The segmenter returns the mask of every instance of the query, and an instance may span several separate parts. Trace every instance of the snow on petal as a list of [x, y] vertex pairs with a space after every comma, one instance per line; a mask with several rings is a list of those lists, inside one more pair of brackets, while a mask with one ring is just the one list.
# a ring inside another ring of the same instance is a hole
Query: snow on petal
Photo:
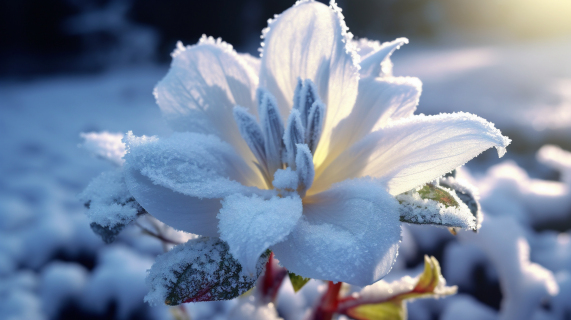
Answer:
[[154, 138], [136, 137], [129, 133], [126, 138], [128, 152], [125, 156], [126, 164], [132, 170], [136, 170], [150, 179], [153, 183], [186, 195], [201, 198], [221, 198], [232, 193], [243, 192], [248, 193], [260, 191], [256, 188], [247, 186], [265, 186], [259, 175], [249, 168], [228, 144], [222, 141], [216, 136], [185, 132], [187, 133], [174, 133], [169, 137], [160, 139]]
[[398, 38], [393, 41], [384, 43], [374, 50], [361, 58], [360, 67], [360, 75], [365, 78], [368, 77], [377, 77], [383, 75], [392, 75], [392, 64], [390, 61], [390, 57], [394, 51], [400, 48], [404, 44], [408, 43], [408, 38]]
[[[377, 130], [387, 125], [390, 121], [404, 118], [412, 116], [418, 104], [421, 93], [422, 83], [418, 78], [408, 77], [388, 77], [384, 78], [367, 78], [359, 80], [359, 94], [350, 115], [339, 123], [333, 130], [332, 139], [335, 143], [329, 151], [328, 160], [332, 161], [337, 156], [372, 131]], [[326, 163], [320, 169], [325, 169]]]
[[418, 115], [397, 121], [386, 127], [369, 134], [343, 153], [317, 177], [310, 192], [312, 194], [325, 190], [334, 183], [350, 178], [368, 176], [382, 179], [387, 185], [389, 193], [396, 195], [427, 183], [460, 166], [489, 148], [496, 147], [501, 158], [511, 140], [503, 135], [494, 125], [479, 117], [468, 113], [455, 113], [432, 116]]
[[255, 195], [249, 196], [235, 194], [225, 198], [222, 202], [222, 208], [218, 214], [220, 238], [228, 243], [232, 256], [240, 262], [246, 272], [255, 274], [257, 262], [261, 254], [265, 252], [269, 247], [283, 240], [292, 230], [301, 216], [303, 210], [301, 200], [298, 196], [281, 198], [276, 196], [268, 200]]
[[401, 230], [398, 209], [399, 203], [377, 183], [369, 179], [347, 180], [334, 186], [330, 190], [304, 199], [304, 213], [293, 231], [284, 241], [273, 246], [272, 249], [280, 263], [290, 271], [302, 276], [321, 280], [341, 281], [360, 286], [369, 285], [383, 278], [391, 269], [396, 258], [401, 236]]
[[326, 158], [330, 142], [331, 131], [339, 121], [349, 114], [357, 96], [358, 78], [358, 55], [353, 51], [352, 36], [348, 31], [340, 11], [333, 2], [331, 8], [319, 2], [309, 1], [304, 1], [287, 10], [272, 21], [264, 33], [264, 38], [260, 79], [260, 85], [267, 88], [276, 98], [283, 118], [287, 117], [292, 106], [299, 78], [312, 80], [316, 85], [319, 96], [327, 108], [322, 137], [316, 152], [318, 164]]
[[[163, 114], [173, 129], [177, 131], [184, 131], [218, 135], [222, 139], [232, 145], [242, 157], [248, 160], [255, 160], [248, 147], [239, 134], [237, 125], [233, 118], [232, 110], [235, 105], [240, 105], [246, 108], [253, 114], [257, 114], [254, 101], [255, 90], [258, 84], [257, 76], [247, 62], [233, 50], [232, 46], [221, 41], [203, 36], [198, 44], [184, 47], [179, 41], [178, 48], [172, 53], [173, 59], [169, 72], [157, 85], [154, 92], [158, 104]], [[246, 162], [255, 168], [251, 161]]]
[[146, 211], [160, 221], [178, 230], [201, 235], [217, 237], [218, 233], [217, 227], [218, 223], [216, 216], [221, 207], [220, 198], [209, 199], [205, 198], [201, 199], [183, 194], [153, 183], [150, 178], [143, 175], [138, 171], [127, 167], [125, 170], [125, 178], [129, 191]]

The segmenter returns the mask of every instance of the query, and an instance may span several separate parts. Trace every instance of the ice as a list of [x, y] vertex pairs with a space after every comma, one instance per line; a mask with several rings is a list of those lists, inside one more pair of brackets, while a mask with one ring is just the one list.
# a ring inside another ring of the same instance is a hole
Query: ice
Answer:
[[301, 200], [297, 194], [283, 198], [277, 197], [266, 199], [256, 196], [249, 197], [237, 194], [225, 198], [222, 202], [222, 208], [218, 214], [220, 238], [228, 243], [232, 256], [241, 263], [246, 273], [254, 277], [256, 270], [256, 264], [260, 256], [271, 246], [283, 240], [292, 230], [302, 215], [303, 209]]
[[125, 145], [122, 141], [124, 135], [121, 133], [112, 133], [105, 131], [99, 133], [95, 132], [83, 133], [79, 135], [84, 139], [84, 143], [79, 146], [83, 148], [92, 154], [107, 160], [120, 167], [124, 162], [123, 157], [126, 152]]

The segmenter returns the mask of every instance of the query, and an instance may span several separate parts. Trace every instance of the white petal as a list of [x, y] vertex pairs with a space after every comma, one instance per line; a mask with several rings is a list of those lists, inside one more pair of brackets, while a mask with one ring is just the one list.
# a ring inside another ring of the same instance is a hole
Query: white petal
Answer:
[[189, 196], [179, 193], [167, 188], [153, 183], [149, 178], [142, 175], [139, 171], [128, 168], [125, 169], [125, 180], [130, 193], [134, 196], [138, 203], [149, 213], [162, 222], [178, 230], [205, 236], [211, 236], [218, 237], [218, 232], [217, 228], [218, 222], [216, 216], [221, 207], [220, 203], [221, 199], [201, 199]]
[[184, 47], [179, 42], [178, 47], [173, 54], [173, 59], [170, 70], [163, 80], [155, 87], [155, 96], [164, 116], [175, 130], [213, 134], [217, 135], [230, 144], [247, 160], [249, 165], [254, 166], [249, 161], [255, 159], [239, 134], [237, 126], [233, 118], [232, 109], [236, 104], [245, 107], [253, 114], [257, 114], [254, 101], [255, 90], [258, 84], [256, 75], [251, 67], [233, 50], [231, 46], [219, 40], [203, 37], [197, 45]]
[[174, 133], [171, 137], [161, 139], [142, 137], [138, 138], [129, 133], [125, 139], [129, 151], [125, 156], [125, 165], [149, 178], [155, 184], [189, 196], [203, 198], [221, 198], [234, 193], [242, 193], [263, 192], [257, 188], [252, 186], [261, 186], [265, 185], [234, 151], [230, 146], [215, 136], [187, 132], [185, 133]]
[[360, 73], [362, 77], [369, 77], [388, 76], [392, 76], [392, 64], [390, 61], [390, 57], [394, 51], [400, 48], [404, 44], [408, 43], [408, 38], [397, 38], [396, 40], [384, 43], [365, 56], [363, 54], [360, 64]]
[[280, 263], [290, 271], [305, 277], [324, 280], [341, 281], [360, 286], [369, 285], [379, 280], [389, 272], [396, 258], [401, 235], [398, 207], [398, 202], [376, 183], [368, 179], [360, 179], [342, 182], [326, 192], [304, 199], [304, 214], [290, 235], [282, 242], [271, 247]]
[[341, 153], [368, 134], [387, 125], [389, 121], [405, 118], [413, 115], [420, 97], [422, 84], [418, 78], [406, 77], [387, 77], [383, 78], [367, 78], [359, 80], [359, 94], [350, 115], [344, 119], [333, 129], [332, 140], [335, 143], [329, 151], [328, 162], [324, 163], [320, 168], [322, 170]]
[[331, 129], [340, 121], [348, 115], [356, 99], [358, 82], [358, 55], [349, 48], [352, 44], [350, 40], [352, 36], [348, 33], [342, 16], [338, 8], [330, 8], [318, 2], [304, 1], [287, 10], [270, 23], [269, 28], [264, 34], [265, 38], [263, 49], [262, 63], [260, 77], [260, 85], [268, 89], [276, 97], [283, 119], [288, 116], [293, 103], [294, 92], [298, 84], [298, 78], [312, 80], [317, 87], [319, 96], [326, 106], [327, 112], [322, 137], [316, 152], [316, 164], [325, 159], [330, 142]]
[[396, 195], [422, 185], [460, 166], [489, 148], [496, 147], [501, 158], [505, 152], [505, 148], [512, 141], [506, 137], [491, 123], [477, 116], [467, 113], [456, 113], [431, 116], [418, 115], [398, 121], [366, 136], [342, 154], [326, 169], [316, 179], [309, 193], [315, 193], [326, 189], [335, 182], [355, 177], [370, 176], [381, 179], [386, 183], [391, 194]]
[[271, 246], [283, 240], [291, 231], [302, 214], [302, 205], [301, 200], [298, 196], [281, 198], [276, 197], [266, 200], [255, 195], [250, 197], [236, 194], [225, 198], [222, 203], [222, 208], [218, 214], [220, 238], [228, 243], [232, 256], [242, 264], [246, 272], [255, 274], [257, 262], [261, 254]]

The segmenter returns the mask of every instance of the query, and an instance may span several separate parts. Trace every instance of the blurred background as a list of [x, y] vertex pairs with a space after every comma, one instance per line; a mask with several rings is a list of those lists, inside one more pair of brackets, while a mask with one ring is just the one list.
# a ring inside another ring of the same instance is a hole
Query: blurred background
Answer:
[[[139, 228], [128, 228], [113, 245], [105, 245], [91, 230], [76, 195], [99, 173], [114, 167], [82, 149], [81, 132], [124, 133], [131, 129], [137, 135], [169, 134], [152, 97], [153, 86], [166, 74], [176, 41], [192, 45], [204, 34], [221, 38], [239, 50], [257, 56], [261, 31], [268, 19], [290, 7], [294, 1], [242, 0], [199, 1], [167, 0], [0, 0], [0, 319], [174, 319], [181, 311], [149, 307], [143, 303], [145, 271], [162, 250], [160, 243], [141, 234]], [[462, 312], [469, 309], [474, 319], [509, 319], [515, 305], [525, 304], [529, 319], [571, 319], [571, 271], [571, 115], [571, 0], [338, 0], [351, 32], [358, 38], [386, 41], [405, 36], [411, 41], [392, 56], [395, 76], [417, 76], [423, 81], [423, 92], [417, 113], [433, 114], [461, 111], [472, 112], [492, 122], [513, 140], [506, 157], [498, 160], [495, 150], [487, 151], [459, 171], [459, 175], [479, 188], [486, 225], [480, 234], [451, 236], [446, 229], [404, 227], [403, 246], [393, 277], [418, 272], [424, 254], [436, 255], [450, 284], [459, 286], [460, 295], [437, 301], [418, 301], [409, 305], [409, 319], [471, 319]], [[224, 319], [234, 302], [189, 305], [185, 308], [192, 319]], [[279, 314], [287, 319], [288, 300], [278, 305]], [[308, 287], [307, 296], [316, 296], [320, 290], [318, 284]]]

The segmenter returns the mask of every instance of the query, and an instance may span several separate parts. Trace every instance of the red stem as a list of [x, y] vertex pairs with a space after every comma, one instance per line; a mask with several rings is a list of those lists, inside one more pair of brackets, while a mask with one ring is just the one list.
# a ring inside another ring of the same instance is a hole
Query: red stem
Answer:
[[329, 280], [327, 292], [323, 295], [319, 304], [317, 308], [314, 313], [313, 320], [331, 320], [335, 312], [336, 313], [339, 302], [339, 295], [342, 284], [342, 282], [334, 283]]

